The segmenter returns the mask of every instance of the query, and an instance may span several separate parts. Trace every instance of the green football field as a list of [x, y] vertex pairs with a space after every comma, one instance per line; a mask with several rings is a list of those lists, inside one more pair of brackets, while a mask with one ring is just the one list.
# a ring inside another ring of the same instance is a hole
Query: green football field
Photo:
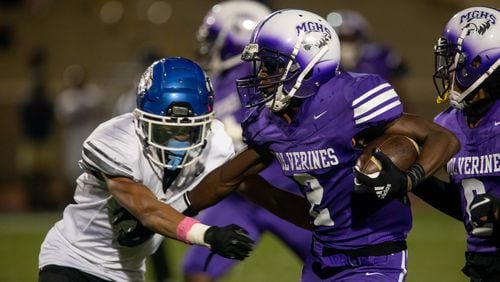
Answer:
[[[465, 234], [461, 223], [446, 217], [429, 208], [414, 208], [414, 227], [410, 234], [408, 241], [409, 247], [409, 269], [407, 281], [412, 282], [430, 281], [449, 282], [468, 281], [460, 270], [463, 264], [463, 254], [465, 246]], [[0, 263], [2, 271], [0, 271], [0, 282], [10, 282], [37, 281], [37, 263], [39, 246], [47, 230], [58, 219], [60, 214], [0, 214]], [[271, 235], [265, 235], [250, 258], [235, 267], [222, 281], [227, 282], [264, 281], [262, 282], [298, 281], [300, 277], [301, 263], [282, 244]], [[171, 261], [176, 281], [182, 281], [180, 277], [180, 261], [186, 248], [183, 244], [169, 240], [165, 249]], [[149, 272], [147, 281], [153, 281]]]

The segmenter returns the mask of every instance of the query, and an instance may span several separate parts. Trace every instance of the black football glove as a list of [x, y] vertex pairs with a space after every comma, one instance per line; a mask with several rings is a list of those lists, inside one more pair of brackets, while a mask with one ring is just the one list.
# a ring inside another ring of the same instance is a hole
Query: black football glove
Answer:
[[491, 236], [498, 230], [499, 221], [494, 214], [497, 214], [500, 206], [500, 199], [491, 194], [487, 193], [486, 194], [476, 195], [471, 203], [469, 207], [470, 211], [471, 219], [471, 224], [473, 227], [472, 234], [478, 236]]
[[124, 208], [120, 208], [114, 213], [114, 217], [112, 221], [112, 225], [118, 228], [118, 233], [117, 240], [120, 245], [129, 247], [133, 247], [141, 244], [150, 239], [155, 233], [142, 225], [140, 221], [136, 219], [133, 215]]
[[222, 227], [213, 226], [206, 230], [204, 237], [204, 241], [209, 244], [212, 251], [226, 258], [238, 260], [242, 260], [248, 257], [250, 251], [252, 251], [254, 242], [249, 236], [247, 231], [235, 224], [233, 224]]
[[373, 178], [370, 177], [361, 172], [357, 166], [354, 167], [355, 178], [354, 185], [354, 192], [360, 194], [373, 195], [382, 200], [388, 198], [405, 198], [407, 193], [408, 185], [408, 175], [397, 167], [387, 156], [375, 147], [372, 154], [380, 161], [382, 168], [377, 177]]

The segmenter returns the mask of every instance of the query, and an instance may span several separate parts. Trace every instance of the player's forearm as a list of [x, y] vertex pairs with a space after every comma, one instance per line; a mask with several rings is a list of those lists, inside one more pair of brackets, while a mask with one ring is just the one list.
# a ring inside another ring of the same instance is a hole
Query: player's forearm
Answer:
[[453, 155], [458, 151], [460, 146], [458, 141], [456, 137], [451, 133], [447, 131], [434, 131], [427, 135], [422, 146], [421, 154], [417, 160], [423, 167], [426, 173], [426, 177], [432, 175], [442, 168]]
[[152, 192], [145, 186], [130, 179], [124, 178], [113, 178], [115, 179], [106, 178], [108, 189], [112, 194], [114, 199], [118, 201], [120, 205], [130, 212], [143, 226], [152, 231], [171, 238], [176, 238], [176, 228], [179, 223], [185, 217], [183, 215], [168, 205], [158, 200]]
[[238, 183], [224, 183], [220, 181], [221, 177], [221, 172], [222, 168], [217, 168], [204, 178], [193, 190], [189, 191], [187, 197], [190, 204], [189, 208], [196, 211], [200, 211], [209, 207], [217, 203], [233, 191], [237, 184]]
[[236, 189], [246, 176], [256, 174], [265, 166], [259, 162], [260, 158], [259, 154], [255, 151], [251, 149], [247, 149], [229, 161], [214, 170], [210, 173], [192, 190], [187, 194], [192, 208], [198, 211], [214, 205]]
[[186, 217], [180, 213], [166, 204], [162, 202], [156, 200], [156, 201], [142, 205], [142, 210], [138, 213], [138, 218], [145, 227], [156, 233], [158, 233], [171, 238], [178, 239], [177, 228], [179, 223]]
[[436, 172], [458, 151], [460, 146], [458, 140], [453, 133], [442, 127], [430, 121], [424, 119], [415, 115], [405, 114], [386, 129], [386, 134], [398, 134], [408, 136], [417, 142], [422, 148], [421, 152], [416, 162], [422, 166], [424, 173], [422, 180], [427, 177], [432, 175]]

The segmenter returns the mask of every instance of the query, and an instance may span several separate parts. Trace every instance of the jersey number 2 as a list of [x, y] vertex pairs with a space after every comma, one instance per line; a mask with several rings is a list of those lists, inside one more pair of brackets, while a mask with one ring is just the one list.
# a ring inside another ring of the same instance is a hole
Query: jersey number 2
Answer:
[[323, 198], [324, 193], [324, 189], [319, 182], [315, 177], [308, 174], [294, 174], [294, 179], [300, 184], [305, 187], [306, 195], [307, 200], [311, 203], [311, 207], [308, 213], [315, 218], [313, 224], [316, 226], [333, 226], [334, 223], [333, 219], [331, 219], [329, 211], [327, 208], [319, 209], [316, 206], [320, 205]]

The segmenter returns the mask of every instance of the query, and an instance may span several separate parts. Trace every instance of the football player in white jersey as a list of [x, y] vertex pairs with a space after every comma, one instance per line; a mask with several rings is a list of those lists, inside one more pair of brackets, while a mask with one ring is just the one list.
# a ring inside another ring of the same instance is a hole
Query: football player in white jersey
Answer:
[[234, 150], [231, 139], [224, 131], [222, 123], [213, 118], [213, 93], [210, 81], [199, 66], [188, 59], [174, 57], [156, 61], [144, 73], [139, 84], [137, 94], [137, 108], [131, 113], [121, 115], [103, 123], [85, 140], [80, 164], [84, 171], [78, 179], [73, 204], [66, 206], [62, 219], [51, 228], [42, 244], [39, 259], [39, 281], [113, 281], [144, 281], [145, 258], [156, 250], [165, 236], [192, 244], [208, 246], [215, 253], [228, 258], [241, 260], [248, 256], [253, 244], [246, 231], [234, 224], [221, 227], [203, 225], [193, 218], [180, 213], [190, 214], [182, 194], [193, 187], [211, 171], [233, 156]]

